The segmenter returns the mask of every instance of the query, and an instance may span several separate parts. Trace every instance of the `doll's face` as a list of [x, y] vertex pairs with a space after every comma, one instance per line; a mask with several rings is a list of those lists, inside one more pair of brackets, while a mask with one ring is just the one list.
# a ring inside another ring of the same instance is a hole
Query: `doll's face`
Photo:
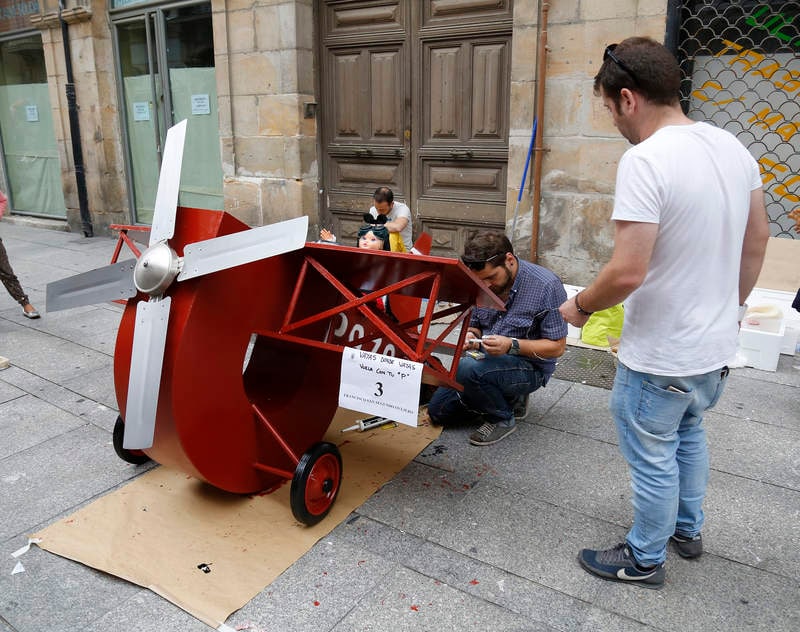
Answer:
[[369, 231], [359, 239], [359, 248], [365, 249], [376, 250], [383, 250], [383, 240], [376, 237], [372, 231]]

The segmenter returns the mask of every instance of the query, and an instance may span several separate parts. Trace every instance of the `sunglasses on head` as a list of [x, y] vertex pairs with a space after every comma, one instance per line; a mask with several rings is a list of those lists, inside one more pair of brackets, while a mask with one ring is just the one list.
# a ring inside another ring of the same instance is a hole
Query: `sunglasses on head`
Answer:
[[603, 61], [610, 59], [621, 69], [627, 73], [631, 78], [636, 86], [640, 85], [639, 84], [638, 78], [628, 65], [623, 62], [614, 54], [614, 50], [617, 48], [618, 44], [614, 43], [615, 44], [608, 45], [605, 50], [603, 56]]
[[461, 257], [462, 262], [470, 269], [474, 271], [482, 271], [486, 264], [491, 262], [497, 258], [505, 255], [505, 253], [498, 253], [486, 259], [475, 259], [464, 256]]

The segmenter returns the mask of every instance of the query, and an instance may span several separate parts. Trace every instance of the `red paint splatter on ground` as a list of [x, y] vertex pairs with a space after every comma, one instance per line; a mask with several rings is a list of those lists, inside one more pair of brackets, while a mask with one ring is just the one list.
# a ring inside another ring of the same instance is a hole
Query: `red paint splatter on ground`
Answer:
[[367, 561], [363, 560], [359, 560], [357, 563], [357, 566], [362, 566]]
[[480, 582], [476, 579], [472, 579], [469, 583], [472, 585], [478, 585]]
[[415, 605], [411, 605], [410, 608], [413, 611], [418, 612], [419, 610], [419, 606]]
[[313, 603], [314, 606], [316, 607], [320, 606], [320, 602], [315, 600]]

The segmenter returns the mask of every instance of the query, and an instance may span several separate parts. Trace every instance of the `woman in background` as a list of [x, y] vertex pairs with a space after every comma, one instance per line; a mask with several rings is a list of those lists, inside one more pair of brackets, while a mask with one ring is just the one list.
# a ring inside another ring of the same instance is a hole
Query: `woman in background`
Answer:
[[[30, 304], [29, 298], [22, 288], [10, 264], [6, 250], [0, 237], [0, 279], [9, 293], [22, 307], [24, 316], [30, 319], [36, 319], [41, 316], [34, 306]], [[7, 198], [1, 190], [0, 192], [0, 219], [4, 214], [7, 207]]]

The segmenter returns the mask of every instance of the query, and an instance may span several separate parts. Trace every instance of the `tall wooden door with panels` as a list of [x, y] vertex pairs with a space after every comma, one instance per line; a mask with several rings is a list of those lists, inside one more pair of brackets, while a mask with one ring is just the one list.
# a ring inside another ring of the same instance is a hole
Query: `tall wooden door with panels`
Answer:
[[513, 0], [319, 0], [316, 6], [320, 37], [320, 130], [322, 142], [322, 188], [321, 203], [323, 223], [333, 228], [341, 242], [355, 245], [362, 214], [369, 209], [374, 188], [385, 185], [410, 206], [414, 219], [414, 234], [424, 231], [433, 236], [432, 255], [456, 256], [462, 252], [464, 242], [476, 229], [505, 226], [508, 147], [508, 126]]

